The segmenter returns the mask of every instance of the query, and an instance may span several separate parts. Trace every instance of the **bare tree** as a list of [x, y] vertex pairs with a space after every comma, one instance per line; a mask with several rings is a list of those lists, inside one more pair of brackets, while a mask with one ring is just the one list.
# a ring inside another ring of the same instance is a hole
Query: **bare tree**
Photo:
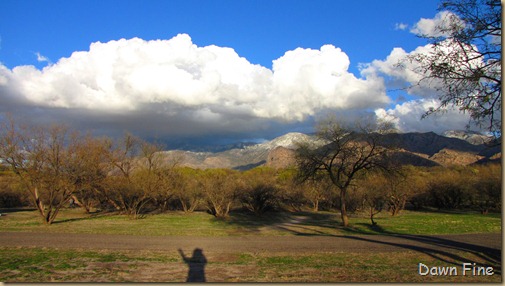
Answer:
[[401, 211], [405, 209], [406, 203], [410, 195], [411, 189], [408, 185], [411, 183], [407, 179], [407, 177], [403, 169], [396, 172], [392, 172], [384, 174], [383, 175], [385, 179], [386, 195], [388, 203], [389, 210], [392, 216], [399, 215]]
[[328, 176], [327, 177], [323, 171], [318, 173], [314, 174], [314, 176], [308, 180], [305, 181], [302, 186], [306, 188], [305, 189], [304, 196], [311, 202], [313, 207], [313, 211], [317, 212], [320, 208], [320, 203], [326, 201], [331, 197], [331, 193], [334, 186]]
[[110, 140], [107, 138], [94, 138], [89, 135], [81, 139], [81, 143], [74, 146], [73, 149], [74, 156], [70, 158], [75, 169], [73, 181], [75, 182], [76, 191], [71, 195], [73, 202], [84, 209], [86, 213], [90, 212], [92, 207], [96, 207], [100, 199], [100, 195], [103, 193], [104, 181], [107, 175], [107, 154], [110, 144]]
[[461, 111], [469, 113], [473, 121], [485, 126], [491, 131], [501, 133], [501, 4], [499, 0], [443, 0], [440, 6], [440, 10], [449, 11], [433, 33], [420, 36], [431, 41], [430, 49], [428, 53], [410, 55], [406, 60], [418, 64], [418, 68], [415, 71], [422, 75], [418, 85], [429, 85], [433, 87], [439, 92], [440, 106], [429, 110], [424, 116], [441, 111], [448, 106], [457, 106]]
[[60, 210], [68, 201], [81, 185], [84, 176], [81, 171], [85, 168], [83, 161], [78, 159], [88, 154], [79, 155], [78, 150], [83, 151], [81, 138], [77, 133], [71, 134], [66, 127], [57, 125], [48, 128], [36, 127], [19, 127], [11, 120], [2, 124], [0, 139], [0, 158], [9, 165], [20, 181], [22, 187], [29, 192], [32, 201], [46, 225], [54, 222]]
[[332, 182], [340, 190], [340, 209], [342, 222], [344, 226], [349, 226], [346, 203], [346, 199], [347, 193], [356, 176], [363, 171], [376, 168], [388, 169], [387, 162], [388, 148], [381, 144], [381, 132], [388, 129], [391, 125], [387, 124], [374, 126], [371, 124], [362, 124], [358, 123], [354, 126], [347, 126], [333, 119], [330, 119], [321, 123], [317, 129], [317, 135], [321, 140], [325, 140], [329, 143], [323, 147], [315, 148], [307, 144], [301, 144], [297, 150], [297, 163], [299, 170], [299, 175], [302, 180], [307, 180], [313, 177], [321, 171], [325, 172]]
[[173, 173], [174, 177], [172, 181], [172, 185], [174, 189], [175, 196], [181, 205], [183, 211], [187, 213], [192, 212], [202, 203], [204, 196], [199, 183], [198, 178], [199, 171], [188, 167], [174, 169]]
[[368, 214], [369, 217], [373, 226], [377, 225], [377, 221], [374, 221], [374, 216], [380, 213], [384, 208], [386, 204], [387, 182], [385, 177], [379, 172], [375, 172], [366, 172], [360, 179], [359, 186], [356, 188], [360, 196], [359, 198], [362, 202], [362, 206]]
[[245, 208], [254, 213], [255, 215], [260, 216], [270, 210], [274, 210], [279, 204], [279, 189], [277, 186], [276, 177], [273, 169], [266, 168], [254, 168], [243, 173], [242, 175], [243, 183], [240, 189], [239, 195], [239, 199]]
[[199, 177], [201, 187], [206, 199], [209, 212], [216, 217], [220, 218], [224, 218], [228, 216], [230, 209], [236, 198], [237, 172], [232, 170], [222, 169], [208, 169], [203, 171]]
[[112, 204], [118, 209], [124, 211], [134, 219], [138, 218], [146, 206], [153, 198], [156, 192], [162, 191], [166, 188], [169, 188], [167, 181], [168, 177], [163, 165], [163, 156], [160, 152], [162, 149], [160, 145], [148, 143], [130, 134], [125, 134], [122, 140], [118, 142], [116, 147], [110, 151], [109, 163], [112, 167], [109, 175], [107, 181], [109, 189], [114, 194], [106, 194]]

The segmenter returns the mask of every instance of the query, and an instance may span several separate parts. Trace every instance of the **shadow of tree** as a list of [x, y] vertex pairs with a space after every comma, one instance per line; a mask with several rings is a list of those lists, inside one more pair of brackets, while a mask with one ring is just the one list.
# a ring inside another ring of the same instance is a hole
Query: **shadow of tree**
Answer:
[[102, 217], [115, 216], [119, 215], [121, 213], [117, 211], [92, 211], [94, 212], [84, 213], [84, 212], [78, 217], [73, 217], [67, 218], [61, 217], [63, 218], [58, 218], [52, 223], [54, 224], [58, 224], [74, 222], [79, 221], [85, 221], [94, 219]]
[[[246, 228], [258, 228], [264, 226], [268, 226], [294, 234], [298, 236], [324, 236], [343, 237], [347, 239], [357, 240], [392, 246], [404, 249], [416, 251], [427, 255], [437, 260], [448, 264], [461, 266], [464, 263], [474, 261], [468, 261], [468, 257], [473, 256], [482, 260], [485, 264], [480, 266], [492, 266], [495, 274], [501, 275], [501, 244], [499, 248], [483, 246], [481, 241], [479, 241], [479, 234], [474, 234], [470, 236], [460, 235], [414, 235], [391, 232], [384, 228], [379, 224], [375, 225], [363, 223], [358, 223], [354, 226], [345, 227], [338, 225], [338, 218], [334, 215], [326, 213], [298, 212], [297, 213], [277, 214], [277, 216], [266, 219], [262, 217], [248, 221], [252, 216], [245, 215], [238, 220], [231, 220], [230, 223], [236, 223]], [[296, 221], [296, 227], [290, 227], [289, 223], [301, 217], [306, 219]], [[334, 234], [335, 228], [350, 235], [338, 235]], [[317, 229], [313, 228], [317, 225]]]
[[408, 240], [418, 242], [415, 244], [403, 243], [397, 242], [385, 241], [378, 238], [374, 239], [373, 236], [344, 236], [345, 238], [383, 244], [421, 252], [442, 262], [455, 265], [462, 265], [462, 263], [469, 262], [468, 259], [458, 254], [450, 252], [450, 250], [456, 250], [475, 255], [477, 257], [481, 258], [486, 264], [482, 266], [492, 266], [495, 274], [501, 274], [501, 250], [474, 244], [461, 242], [455, 240], [431, 236], [411, 236], [400, 234], [396, 235], [390, 234], [388, 236], [392, 236]]
[[[480, 258], [488, 264], [484, 265], [493, 267], [495, 274], [501, 274], [501, 249], [493, 248], [477, 244], [459, 241], [455, 239], [450, 239], [456, 236], [419, 235], [413, 235], [396, 233], [386, 230], [379, 225], [375, 225], [360, 223], [359, 226], [364, 226], [373, 232], [380, 234], [380, 236], [372, 235], [368, 235], [364, 236], [363, 234], [371, 234], [361, 230], [360, 228], [344, 228], [349, 232], [353, 232], [361, 236], [344, 236], [345, 238], [370, 242], [399, 247], [410, 250], [418, 251], [445, 263], [462, 266], [462, 263], [469, 262], [468, 259], [457, 254], [450, 252], [452, 250], [461, 251], [475, 256]], [[386, 241], [379, 238], [383, 236], [386, 237], [400, 238], [406, 242], [414, 242], [414, 244]]]
[[231, 212], [230, 215], [225, 221], [229, 224], [237, 226], [243, 229], [247, 232], [258, 233], [263, 227], [270, 227], [273, 229], [294, 233], [298, 235], [310, 235], [314, 234], [319, 235], [327, 235], [335, 230], [336, 223], [334, 214], [310, 212], [268, 212], [261, 216], [257, 216], [246, 211]]
[[496, 249], [479, 245], [453, 240], [444, 237], [438, 236], [418, 235], [400, 234], [388, 231], [384, 229], [377, 225], [375, 226], [367, 225], [367, 227], [382, 234], [405, 239], [412, 240], [436, 246], [440, 246], [451, 249], [468, 251], [481, 258], [492, 263], [501, 265], [501, 249]]
[[292, 215], [288, 213], [272, 212], [267, 212], [261, 216], [257, 216], [253, 214], [246, 211], [236, 211], [229, 214], [229, 217], [224, 220], [227, 224], [237, 226], [247, 232], [259, 232], [261, 228], [269, 226], [273, 226], [279, 224], [289, 221], [292, 217]]

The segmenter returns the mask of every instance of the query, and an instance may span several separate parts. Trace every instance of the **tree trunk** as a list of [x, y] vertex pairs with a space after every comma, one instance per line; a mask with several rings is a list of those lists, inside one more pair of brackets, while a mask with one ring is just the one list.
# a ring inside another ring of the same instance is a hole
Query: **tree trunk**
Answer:
[[346, 227], [348, 226], [348, 218], [346, 208], [346, 189], [344, 188], [345, 189], [341, 189], [340, 195], [340, 199], [341, 205], [340, 203], [341, 214], [341, 218], [343, 226]]
[[313, 210], [314, 212], [318, 212], [319, 210], [319, 201], [317, 198], [313, 203]]
[[73, 199], [73, 203], [80, 207], [84, 209], [85, 213], [89, 214], [90, 212], [90, 207], [88, 205], [81, 202], [79, 200], [75, 195], [72, 195], [71, 198]]
[[370, 217], [372, 225], [373, 226], [377, 225], [377, 224], [374, 220], [373, 218], [375, 214], [374, 209], [373, 207], [370, 207]]
[[34, 203], [45, 225], [48, 221], [45, 209], [45, 207], [42, 201], [39, 196], [38, 192], [38, 188], [35, 187], [32, 193]]

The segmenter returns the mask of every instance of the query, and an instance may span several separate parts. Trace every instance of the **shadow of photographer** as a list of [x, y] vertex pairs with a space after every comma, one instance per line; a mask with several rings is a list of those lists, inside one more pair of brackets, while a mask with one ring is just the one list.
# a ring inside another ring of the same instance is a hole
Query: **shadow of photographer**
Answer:
[[182, 250], [183, 249], [178, 249], [179, 252], [183, 260], [189, 267], [188, 274], [186, 282], [206, 282], [205, 273], [205, 267], [207, 260], [204, 254], [203, 255], [203, 250], [199, 248], [195, 248], [193, 252], [192, 257], [187, 257]]

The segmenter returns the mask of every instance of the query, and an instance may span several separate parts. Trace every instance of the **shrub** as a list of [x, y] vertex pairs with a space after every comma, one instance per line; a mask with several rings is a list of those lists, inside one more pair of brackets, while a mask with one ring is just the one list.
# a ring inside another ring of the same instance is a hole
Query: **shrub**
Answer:
[[216, 217], [221, 218], [227, 217], [236, 198], [237, 181], [238, 174], [236, 171], [225, 169], [207, 169], [198, 176], [200, 185], [205, 199], [207, 203], [208, 212]]
[[29, 199], [27, 198], [25, 193], [20, 187], [17, 180], [10, 174], [0, 174], [0, 208], [8, 208], [21, 207], [29, 205]]
[[240, 201], [244, 207], [258, 216], [260, 216], [268, 211], [277, 209], [280, 204], [280, 192], [277, 186], [277, 182], [274, 170], [266, 167], [260, 167], [247, 171], [242, 174], [241, 187], [238, 195]]
[[470, 197], [471, 204], [473, 208], [477, 208], [482, 214], [487, 214], [491, 210], [501, 210], [501, 192], [502, 188], [501, 169], [501, 165], [497, 164], [490, 164], [488, 165], [480, 166], [475, 169], [476, 176], [473, 182]]

